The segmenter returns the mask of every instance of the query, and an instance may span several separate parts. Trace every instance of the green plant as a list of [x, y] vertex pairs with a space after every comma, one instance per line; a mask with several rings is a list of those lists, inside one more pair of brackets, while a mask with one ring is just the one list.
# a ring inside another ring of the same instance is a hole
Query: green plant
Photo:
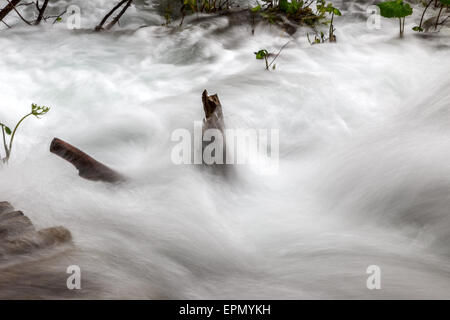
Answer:
[[390, 18], [399, 18], [400, 34], [400, 38], [402, 38], [404, 34], [405, 18], [413, 13], [413, 9], [411, 7], [408, 3], [404, 3], [403, 0], [396, 0], [392, 1], [385, 1], [376, 5], [380, 8], [380, 12], [383, 17]]
[[328, 40], [331, 42], [336, 42], [336, 37], [334, 33], [336, 30], [333, 24], [334, 20], [334, 16], [341, 16], [342, 14], [339, 9], [335, 8], [331, 3], [326, 4], [326, 0], [320, 0], [317, 6], [317, 9], [322, 16], [326, 14], [330, 14], [331, 18], [329, 30], [329, 35]]
[[323, 43], [327, 40], [323, 32], [320, 32], [320, 37], [318, 37], [316, 33], [316, 35], [314, 35], [314, 41], [311, 41], [308, 33], [307, 32], [307, 37], [308, 41], [311, 45]]
[[258, 5], [250, 9], [251, 11], [251, 12], [255, 13], [260, 12], [262, 8], [260, 4], [258, 2]]
[[182, 0], [182, 5], [180, 11], [182, 18], [180, 22], [180, 27], [182, 26], [186, 13], [213, 13], [230, 9], [230, 0]]
[[[38, 118], [41, 116], [46, 114], [50, 109], [50, 108], [43, 106], [39, 106], [33, 103], [31, 106], [31, 112], [22, 117], [16, 125], [12, 131], [9, 127], [2, 123], [0, 123], [3, 139], [3, 143], [6, 156], [1, 159], [3, 163], [7, 163], [10, 157], [14, 139], [18, 128], [23, 121], [28, 117], [32, 115]], [[6, 137], [7, 135], [10, 136], [9, 144], [7, 144]]]
[[249, 9], [254, 13], [259, 13], [261, 17], [265, 19], [271, 24], [278, 23], [282, 24], [285, 20], [284, 16], [290, 20], [300, 24], [304, 23], [311, 26], [315, 23], [319, 21], [320, 17], [316, 15], [310, 7], [311, 4], [315, 2], [315, 0], [281, 0], [277, 1], [271, 0], [262, 0], [256, 7]]
[[303, 7], [304, 3], [303, 1], [291, 0], [291, 2], [288, 2], [288, 0], [280, 0], [279, 3], [279, 9], [284, 12], [288, 14], [295, 14]]
[[269, 52], [267, 50], [263, 49], [253, 53], [256, 55], [256, 59], [260, 60], [264, 59], [265, 60], [266, 70], [270, 69], [269, 68], [268, 58]]
[[184, 0], [183, 5], [181, 9], [182, 13], [187, 7], [191, 12], [196, 13], [211, 13], [219, 11], [229, 7], [229, 1], [227, 0], [223, 1], [209, 0]]
[[[262, 60], [263, 59], [265, 60], [266, 70], [270, 70], [269, 69], [272, 65], [272, 69], [275, 70], [276, 66], [276, 64], [274, 64], [275, 61], [281, 53], [284, 48], [292, 41], [290, 40], [289, 40], [281, 47], [277, 54], [272, 54], [267, 51], [268, 50], [263, 49], [253, 53], [256, 55], [256, 59]], [[274, 56], [271, 62], [269, 64], [268, 60], [269, 55], [270, 56]]]

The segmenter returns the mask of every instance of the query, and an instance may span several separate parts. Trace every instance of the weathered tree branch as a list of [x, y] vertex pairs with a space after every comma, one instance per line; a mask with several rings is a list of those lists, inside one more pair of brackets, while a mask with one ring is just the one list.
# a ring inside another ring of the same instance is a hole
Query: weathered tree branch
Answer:
[[0, 20], [3, 20], [15, 7], [21, 0], [10, 0], [12, 1], [8, 1], [8, 5], [7, 5], [1, 10], [0, 11]]
[[118, 21], [128, 8], [131, 4], [132, 0], [122, 0], [108, 12], [101, 21], [95, 28], [95, 31], [100, 31], [104, 29], [103, 26], [111, 15], [117, 10], [124, 4], [127, 3], [124, 7], [120, 12], [105, 28], [107, 30], [111, 29]]
[[132, 2], [132, 0], [128, 0], [128, 2], [126, 4], [116, 17], [106, 26], [106, 30], [110, 30], [119, 20], [126, 11], [130, 6]]
[[112, 183], [123, 181], [126, 179], [123, 176], [110, 168], [91, 157], [87, 154], [66, 142], [57, 138], [54, 138], [50, 147], [50, 151], [66, 160], [72, 164], [78, 169], [80, 177], [90, 180], [97, 181], [102, 181]]

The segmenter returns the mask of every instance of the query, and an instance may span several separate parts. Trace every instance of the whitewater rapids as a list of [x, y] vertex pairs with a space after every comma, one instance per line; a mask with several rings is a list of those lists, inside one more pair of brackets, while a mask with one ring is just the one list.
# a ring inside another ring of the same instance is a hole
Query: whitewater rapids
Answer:
[[[364, 2], [341, 5], [344, 16], [334, 19], [338, 43], [309, 46], [304, 30], [290, 36], [273, 27], [258, 26], [253, 37], [247, 24], [230, 28], [224, 16], [175, 31], [162, 25], [164, 19], [154, 10], [140, 11], [130, 8], [116, 33], [90, 33], [109, 7], [109, 1], [76, 1], [82, 9], [82, 30], [67, 30], [64, 23], [27, 27], [10, 17], [13, 28], [0, 30], [0, 121], [12, 125], [27, 112], [32, 101], [52, 108], [43, 119], [28, 119], [17, 134], [10, 164], [0, 168], [0, 200], [7, 200], [24, 211], [39, 228], [62, 225], [71, 231], [76, 249], [66, 264], [81, 266], [82, 289], [74, 293], [66, 289], [66, 266], [44, 262], [46, 285], [34, 286], [39, 277], [27, 277], [8, 287], [0, 285], [1, 297], [62, 297], [91, 298], [255, 299], [354, 298], [450, 298], [450, 59], [450, 37], [444, 30], [430, 39], [412, 33], [418, 13], [407, 19], [405, 39], [398, 40], [397, 22], [383, 19], [381, 30], [367, 30]], [[257, 175], [243, 165], [231, 180], [193, 165], [174, 165], [170, 157], [173, 146], [171, 135], [177, 128], [193, 129], [193, 121], [202, 120], [201, 93], [204, 89], [219, 95], [228, 127], [280, 129], [280, 168], [277, 175]], [[82, 180], [72, 166], [47, 151], [53, 137], [64, 139], [132, 178], [126, 185], [114, 186]], [[265, 71], [263, 62], [255, 59], [254, 52], [263, 48], [275, 52], [288, 41], [292, 40], [277, 60], [275, 70]], [[368, 290], [366, 268], [372, 264], [381, 268], [381, 290]], [[53, 283], [50, 273], [59, 273], [61, 282]]]

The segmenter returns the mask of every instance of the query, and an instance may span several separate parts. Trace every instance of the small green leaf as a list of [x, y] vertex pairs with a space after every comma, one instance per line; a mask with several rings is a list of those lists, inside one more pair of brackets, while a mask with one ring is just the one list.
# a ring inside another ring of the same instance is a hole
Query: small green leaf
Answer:
[[253, 53], [256, 55], [256, 59], [264, 59], [264, 56], [265, 58], [268, 54], [268, 51], [264, 49], [262, 50], [258, 50], [260, 51]]
[[9, 127], [4, 126], [5, 130], [5, 131], [8, 135], [12, 135], [10, 134], [12, 133]]
[[252, 8], [251, 9], [252, 12], [257, 12], [261, 11], [261, 7], [258, 3], [258, 5]]
[[342, 14], [339, 9], [335, 8], [333, 8], [333, 13], [338, 16], [341, 16]]
[[425, 30], [421, 27], [417, 26], [416, 26], [412, 28], [413, 31], [422, 32]]
[[378, 4], [376, 5], [380, 8], [380, 12], [383, 17], [390, 18], [402, 18], [410, 15], [413, 13], [413, 9], [411, 7], [408, 3], [404, 3], [403, 0], [396, 0], [392, 1], [386, 1]]

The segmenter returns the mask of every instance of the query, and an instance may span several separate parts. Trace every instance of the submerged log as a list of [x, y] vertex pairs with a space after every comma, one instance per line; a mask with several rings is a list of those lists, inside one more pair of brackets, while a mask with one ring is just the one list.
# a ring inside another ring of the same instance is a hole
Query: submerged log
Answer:
[[124, 176], [108, 167], [77, 148], [62, 140], [57, 138], [54, 138], [50, 146], [50, 152], [51, 152], [61, 157], [69, 162], [77, 168], [79, 172], [79, 176], [86, 179], [96, 181], [102, 181], [112, 183], [120, 182], [125, 180]]
[[22, 254], [29, 254], [39, 249], [47, 249], [59, 244], [70, 243], [71, 239], [71, 233], [65, 228], [60, 226], [44, 229], [37, 231], [29, 218], [24, 215], [22, 211], [16, 211], [10, 203], [6, 202], [0, 202], [0, 262], [5, 261], [7, 256]]

